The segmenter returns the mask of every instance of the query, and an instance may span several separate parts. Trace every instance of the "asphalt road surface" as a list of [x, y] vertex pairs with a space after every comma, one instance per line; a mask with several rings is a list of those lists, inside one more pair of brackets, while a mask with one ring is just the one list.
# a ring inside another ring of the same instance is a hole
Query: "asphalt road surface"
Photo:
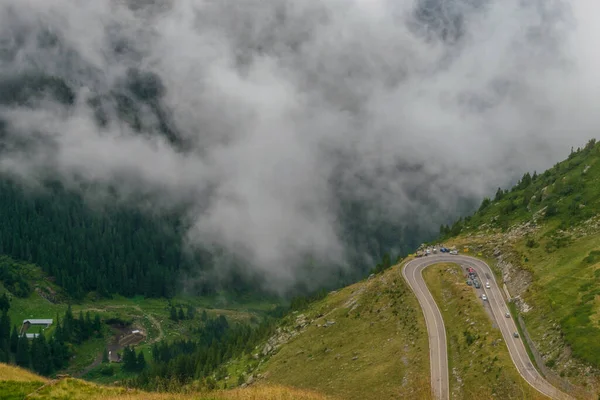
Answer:
[[[508, 348], [511, 358], [521, 376], [533, 387], [550, 398], [559, 400], [574, 399], [553, 386], [543, 378], [531, 363], [521, 338], [516, 338], [512, 335], [518, 330], [512, 317], [506, 318], [504, 313], [509, 312], [501, 291], [489, 266], [481, 260], [468, 256], [443, 254], [418, 258], [407, 263], [402, 270], [403, 275], [418, 299], [424, 314], [429, 338], [432, 391], [435, 399], [449, 400], [449, 383], [446, 333], [444, 323], [440, 312], [422, 277], [422, 271], [427, 267], [434, 264], [445, 262], [457, 263], [463, 268], [470, 267], [474, 268], [482, 285], [481, 291], [486, 294], [492, 314]], [[490, 281], [490, 288], [486, 290], [485, 285], [486, 281]]]

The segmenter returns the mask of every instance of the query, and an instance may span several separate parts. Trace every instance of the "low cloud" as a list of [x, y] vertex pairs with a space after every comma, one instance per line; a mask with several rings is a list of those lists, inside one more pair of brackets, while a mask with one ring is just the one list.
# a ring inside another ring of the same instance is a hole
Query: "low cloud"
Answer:
[[[593, 1], [441, 0], [398, 2], [383, 0], [334, 0], [152, 1], [0, 0], [0, 129], [3, 133], [0, 173], [33, 182], [56, 176], [75, 191], [88, 186], [116, 189], [118, 200], [161, 211], [186, 206], [189, 244], [223, 249], [243, 259], [250, 270], [264, 276], [265, 286], [285, 290], [304, 274], [298, 266], [310, 259], [324, 265], [349, 263], [348, 217], [354, 214], [349, 204], [368, 205], [361, 216], [366, 228], [381, 221], [425, 234], [467, 210], [464, 205], [513, 182], [526, 171], [543, 170], [597, 134], [598, 118], [594, 109], [600, 98], [600, 30], [593, 19], [600, 7]], [[406, 244], [421, 239], [404, 237]]]

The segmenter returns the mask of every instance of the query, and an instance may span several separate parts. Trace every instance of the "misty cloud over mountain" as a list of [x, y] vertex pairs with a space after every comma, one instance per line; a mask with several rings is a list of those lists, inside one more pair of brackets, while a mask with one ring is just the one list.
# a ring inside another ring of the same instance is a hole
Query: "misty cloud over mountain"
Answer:
[[593, 19], [600, 11], [600, 5], [593, 1], [437, 0], [402, 2], [387, 0], [319, 0], [157, 1], [0, 0], [0, 173], [31, 185], [56, 178], [72, 190], [84, 191], [91, 201], [116, 201], [154, 212], [185, 210], [190, 245], [223, 250], [242, 259], [249, 269], [265, 276], [265, 284], [284, 290], [307, 272], [297, 267], [315, 259], [319, 265], [348, 265], [358, 257], [378, 257], [391, 247], [404, 252], [497, 189], [517, 180], [524, 172], [545, 169], [598, 133], [599, 119], [595, 109], [600, 99], [600, 31]]

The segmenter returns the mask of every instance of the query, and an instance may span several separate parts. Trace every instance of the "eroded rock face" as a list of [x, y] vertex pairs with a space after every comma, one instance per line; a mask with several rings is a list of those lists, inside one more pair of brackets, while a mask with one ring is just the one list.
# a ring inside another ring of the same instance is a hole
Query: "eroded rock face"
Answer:
[[304, 314], [299, 314], [296, 318], [291, 328], [289, 327], [278, 327], [275, 334], [268, 339], [266, 344], [263, 347], [261, 353], [264, 357], [272, 354], [281, 346], [304, 331], [314, 320], [308, 320]]
[[[507, 286], [512, 297], [518, 298], [523, 295], [532, 282], [532, 274], [528, 271], [527, 271], [507, 260], [505, 260], [506, 257], [498, 248], [494, 250], [494, 256], [497, 260], [497, 266], [502, 271], [503, 279]], [[527, 311], [522, 310], [523, 312]]]

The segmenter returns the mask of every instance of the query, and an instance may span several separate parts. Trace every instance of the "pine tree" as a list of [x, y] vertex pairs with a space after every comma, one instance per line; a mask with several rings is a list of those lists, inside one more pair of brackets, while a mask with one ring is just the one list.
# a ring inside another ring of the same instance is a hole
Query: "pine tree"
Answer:
[[86, 339], [90, 338], [94, 330], [94, 326], [92, 321], [91, 316], [89, 311], [87, 311], [85, 317], [85, 330], [84, 328], [85, 334], [85, 339]]
[[43, 375], [47, 375], [51, 372], [52, 368], [50, 349], [48, 348], [48, 344], [43, 333], [33, 339], [31, 350], [31, 356], [32, 366], [35, 371]]
[[109, 361], [108, 349], [104, 348], [102, 358], [102, 363], [108, 363]]
[[2, 315], [0, 318], [0, 361], [5, 362], [10, 362], [10, 319], [6, 311], [3, 311]]
[[178, 311], [178, 318], [179, 320], [183, 320], [185, 319], [185, 315], [183, 309], [180, 307]]
[[208, 319], [208, 315], [206, 311], [207, 310], [203, 310], [202, 314], [201, 315], [201, 320], [202, 322], [206, 322]]
[[0, 297], [0, 311], [6, 312], [9, 310], [10, 306], [10, 302], [8, 297], [6, 293], [2, 293], [4, 294]]
[[494, 201], [500, 201], [504, 196], [504, 191], [500, 188], [498, 188], [495, 196]]
[[171, 306], [170, 313], [170, 319], [174, 321], [177, 321], [177, 312], [175, 307], [173, 306]]
[[189, 305], [187, 307], [187, 319], [192, 320], [194, 319], [195, 315], [195, 309], [193, 306]]
[[102, 327], [101, 320], [98, 314], [95, 314], [94, 319], [93, 326], [93, 330], [97, 332], [98, 332], [99, 335], [101, 335]]
[[29, 342], [25, 335], [22, 335], [19, 339], [15, 359], [16, 365], [23, 367], [28, 368], [30, 363]]
[[0, 343], [8, 342], [10, 338], [11, 328], [10, 317], [8, 316], [7, 311], [3, 311], [1, 316], [0, 319]]
[[82, 311], [79, 311], [79, 316], [76, 322], [75, 326], [77, 327], [76, 332], [76, 340], [79, 344], [80, 343], [86, 340], [87, 331], [86, 322]]
[[146, 361], [143, 352], [141, 350], [137, 356], [136, 365], [136, 370], [139, 371], [143, 371], [146, 367]]
[[52, 363], [55, 369], [61, 369], [65, 364], [69, 356], [68, 349], [64, 343], [59, 341], [54, 338], [52, 338], [49, 345], [51, 354]]
[[17, 351], [19, 336], [18, 331], [16, 325], [13, 325], [13, 327], [10, 339], [10, 350], [12, 353], [16, 353]]
[[528, 187], [531, 183], [532, 182], [532, 178], [529, 172], [525, 173], [521, 180], [520, 185], [519, 183], [520, 188], [524, 188]]
[[160, 355], [158, 346], [155, 342], [152, 347], [152, 359], [155, 363], [156, 362], [159, 360], [159, 355]]
[[69, 341], [73, 339], [74, 331], [75, 328], [74, 323], [74, 319], [71, 306], [70, 303], [64, 317], [63, 328], [63, 340], [65, 341]]
[[126, 346], [123, 351], [123, 369], [126, 371], [135, 371], [136, 369], [136, 364], [137, 362], [135, 350], [131, 348], [128, 346]]
[[57, 315], [56, 322], [53, 338], [54, 336], [54, 339], [62, 343], [64, 340], [64, 329], [61, 325], [60, 320]]

